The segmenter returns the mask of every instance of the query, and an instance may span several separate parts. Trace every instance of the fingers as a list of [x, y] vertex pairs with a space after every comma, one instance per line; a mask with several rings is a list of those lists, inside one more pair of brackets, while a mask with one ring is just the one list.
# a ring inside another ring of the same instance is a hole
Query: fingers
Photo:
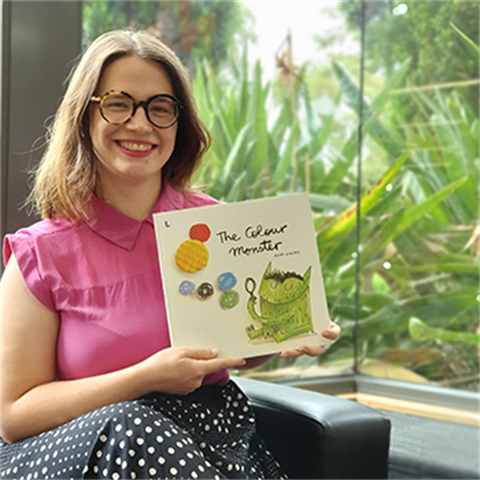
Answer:
[[214, 348], [210, 349], [211, 348], [189, 348], [187, 347], [183, 349], [184, 351], [184, 356], [192, 359], [203, 360], [213, 359], [219, 356], [219, 350]]
[[219, 354], [219, 349], [197, 348], [185, 348], [185, 356], [193, 360], [196, 360], [200, 362], [200, 366], [205, 373], [206, 374], [214, 373], [220, 370], [240, 368], [246, 365], [246, 360], [242, 358], [217, 358]]
[[330, 340], [335, 340], [339, 337], [341, 330], [339, 326], [333, 322], [330, 322], [330, 328], [322, 332], [322, 336]]
[[325, 351], [325, 346], [302, 346], [295, 350], [285, 351], [279, 353], [280, 358], [297, 358], [303, 355], [306, 355], [314, 357], [323, 354]]
[[221, 359], [217, 359], [207, 360], [202, 362], [205, 373], [208, 374], [214, 373], [221, 370], [228, 369], [235, 369], [240, 368], [246, 365], [246, 360], [242, 358], [238, 358], [234, 359], [230, 358], [223, 358]]

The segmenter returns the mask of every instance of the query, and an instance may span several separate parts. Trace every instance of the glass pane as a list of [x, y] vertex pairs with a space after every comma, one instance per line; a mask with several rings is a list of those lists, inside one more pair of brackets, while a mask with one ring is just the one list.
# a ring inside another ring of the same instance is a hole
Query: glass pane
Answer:
[[[276, 2], [273, 20], [271, 2], [252, 1], [238, 2], [207, 1], [197, 2], [115, 2], [93, 1], [84, 3], [84, 44], [88, 45], [95, 37], [108, 30], [130, 26], [147, 29], [173, 48], [190, 70], [195, 95], [201, 115], [213, 137], [213, 144], [195, 178], [195, 184], [206, 186], [206, 192], [215, 197], [231, 202], [299, 191], [310, 191], [316, 227], [325, 232], [333, 218], [355, 202], [357, 138], [357, 120], [352, 97], [341, 93], [345, 81], [359, 85], [359, 23], [351, 29], [338, 1], [317, 2], [293, 0]], [[336, 241], [321, 242], [321, 257], [331, 317], [344, 327], [343, 336], [322, 358], [275, 359], [263, 368], [246, 374], [273, 380], [311, 376], [352, 373], [353, 360], [352, 323], [354, 317], [354, 276], [341, 274], [350, 264], [354, 250], [352, 232], [341, 249], [336, 248]], [[236, 160], [236, 175], [223, 179], [221, 171], [235, 146], [242, 138], [245, 146]]]
[[[388, 181], [384, 196], [362, 221], [361, 240], [361, 274], [362, 278], [359, 338], [359, 371], [366, 374], [422, 383], [429, 383], [474, 391], [478, 389], [478, 243], [479, 236], [478, 187], [479, 145], [478, 130], [479, 80], [478, 58], [479, 4], [474, 1], [450, 2], [422, 1], [386, 2], [366, 2], [365, 95], [369, 103], [364, 112], [365, 132], [363, 171], [363, 189], [371, 188], [404, 153], [408, 155], [396, 176]], [[348, 18], [359, 10], [359, 4], [347, 2], [341, 6]]]

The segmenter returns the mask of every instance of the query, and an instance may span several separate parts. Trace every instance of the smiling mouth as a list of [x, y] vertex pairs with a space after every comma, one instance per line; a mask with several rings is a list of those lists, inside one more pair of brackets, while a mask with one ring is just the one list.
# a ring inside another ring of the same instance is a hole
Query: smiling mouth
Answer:
[[155, 145], [151, 144], [143, 143], [129, 142], [119, 141], [118, 143], [120, 147], [121, 147], [128, 150], [140, 152], [147, 152], [155, 148]]

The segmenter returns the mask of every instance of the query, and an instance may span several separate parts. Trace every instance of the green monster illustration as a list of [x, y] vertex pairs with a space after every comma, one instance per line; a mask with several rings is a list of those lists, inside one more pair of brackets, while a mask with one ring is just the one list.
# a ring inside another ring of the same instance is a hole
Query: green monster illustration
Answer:
[[312, 322], [310, 304], [310, 291], [309, 287], [311, 267], [309, 267], [303, 277], [297, 273], [272, 270], [271, 261], [265, 270], [259, 290], [260, 304], [260, 314], [256, 314], [255, 307], [258, 298], [254, 295], [256, 284], [254, 278], [248, 277], [245, 282], [245, 289], [250, 295], [247, 308], [252, 319], [261, 324], [261, 328], [255, 328], [254, 324], [247, 327], [247, 334], [251, 340], [261, 337], [265, 340], [270, 339], [278, 343], [301, 334], [314, 331]]

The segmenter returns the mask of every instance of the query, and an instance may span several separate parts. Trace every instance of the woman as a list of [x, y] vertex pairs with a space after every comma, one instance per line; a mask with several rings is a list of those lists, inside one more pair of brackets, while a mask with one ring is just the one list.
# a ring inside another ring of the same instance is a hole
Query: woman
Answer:
[[[73, 74], [53, 126], [47, 150], [38, 169], [32, 195], [44, 220], [5, 239], [4, 255], [7, 265], [2, 282], [2, 431], [2, 476], [18, 478], [217, 478], [282, 477], [282, 471], [255, 433], [255, 422], [247, 399], [229, 378], [227, 369], [253, 367], [269, 359], [219, 359], [211, 349], [174, 348], [170, 346], [151, 213], [219, 203], [212, 198], [189, 191], [189, 179], [209, 145], [209, 137], [197, 114], [184, 67], [166, 46], [149, 34], [118, 31], [100, 36], [87, 50]], [[319, 355], [324, 347], [305, 347], [296, 351], [283, 352], [281, 356]], [[335, 340], [340, 331], [334, 324], [323, 336]]]

